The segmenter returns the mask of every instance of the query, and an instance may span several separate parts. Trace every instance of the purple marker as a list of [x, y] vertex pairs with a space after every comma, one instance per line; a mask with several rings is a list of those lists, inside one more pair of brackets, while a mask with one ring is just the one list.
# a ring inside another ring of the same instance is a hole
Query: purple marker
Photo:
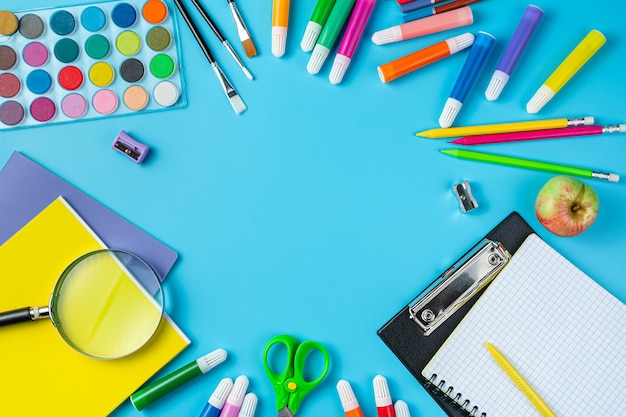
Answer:
[[522, 53], [543, 14], [543, 10], [534, 5], [529, 5], [526, 9], [494, 73], [485, 93], [486, 97], [489, 101], [494, 101], [499, 97]]
[[356, 49], [359, 43], [376, 1], [377, 0], [357, 0], [336, 55], [329, 77], [331, 84], [337, 84], [341, 82], [350, 63]]

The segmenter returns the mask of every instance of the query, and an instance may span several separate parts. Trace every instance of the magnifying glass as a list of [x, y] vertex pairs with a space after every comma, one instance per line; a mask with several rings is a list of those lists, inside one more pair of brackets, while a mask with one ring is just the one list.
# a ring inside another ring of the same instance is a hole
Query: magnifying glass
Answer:
[[62, 338], [73, 348], [79, 352], [91, 357], [101, 359], [115, 359], [131, 354], [146, 344], [156, 331], [162, 318], [164, 299], [158, 276], [148, 264], [134, 254], [119, 250], [103, 249], [84, 254], [67, 266], [58, 279], [47, 307], [28, 307], [0, 313], [0, 326], [46, 318], [50, 318]]

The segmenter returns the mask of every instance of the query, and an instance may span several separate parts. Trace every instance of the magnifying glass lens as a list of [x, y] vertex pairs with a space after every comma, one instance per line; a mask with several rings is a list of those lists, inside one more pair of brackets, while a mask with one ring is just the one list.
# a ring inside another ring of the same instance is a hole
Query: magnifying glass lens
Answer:
[[143, 261], [130, 253], [112, 250], [105, 250], [88, 253], [68, 266], [57, 282], [51, 301], [51, 317], [61, 335], [72, 347], [80, 352], [92, 357], [112, 359], [125, 356], [139, 349], [152, 337], [160, 322], [163, 310], [163, 297], [158, 278], [152, 269]]

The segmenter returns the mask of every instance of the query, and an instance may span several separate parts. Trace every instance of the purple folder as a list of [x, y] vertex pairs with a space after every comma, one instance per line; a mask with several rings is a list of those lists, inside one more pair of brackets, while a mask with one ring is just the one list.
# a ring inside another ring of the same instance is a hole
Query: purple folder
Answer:
[[173, 266], [178, 256], [176, 252], [84, 193], [18, 152], [14, 152], [0, 172], [0, 246], [58, 197], [62, 195], [108, 247], [125, 250], [134, 253], [151, 265], [161, 280], [163, 279]]

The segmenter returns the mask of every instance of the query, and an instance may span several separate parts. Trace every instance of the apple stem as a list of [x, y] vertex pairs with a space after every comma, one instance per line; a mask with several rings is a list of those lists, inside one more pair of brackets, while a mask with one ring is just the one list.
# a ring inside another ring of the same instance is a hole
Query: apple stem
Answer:
[[[585, 184], [583, 183], [579, 192], [575, 198], [576, 201], [581, 201], [582, 198], [585, 192]], [[581, 205], [577, 202], [575, 204], [571, 206], [570, 210], [574, 213], [580, 209], [581, 209]]]

